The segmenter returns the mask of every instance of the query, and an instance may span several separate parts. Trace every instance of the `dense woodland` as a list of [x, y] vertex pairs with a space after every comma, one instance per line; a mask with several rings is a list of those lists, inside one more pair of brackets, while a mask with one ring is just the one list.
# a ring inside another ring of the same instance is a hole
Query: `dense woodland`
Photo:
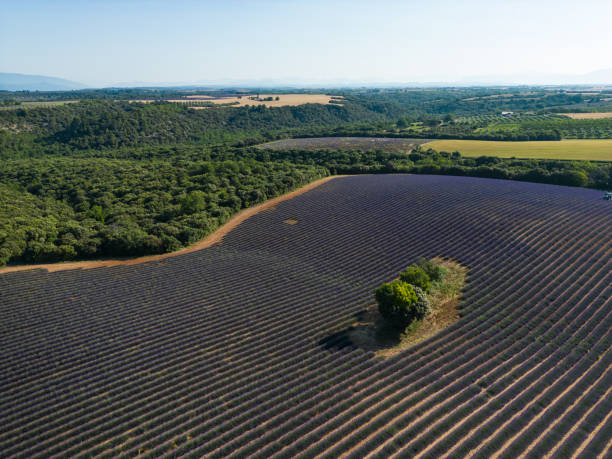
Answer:
[[283, 163], [265, 163], [253, 161], [187, 162], [171, 163], [167, 162], [101, 159], [43, 159], [6, 161], [1, 165], [2, 191], [0, 198], [0, 265], [9, 261], [42, 262], [94, 257], [118, 257], [169, 252], [193, 243], [215, 230], [237, 211], [306, 184], [328, 173], [324, 168]]
[[[457, 153], [417, 149], [410, 154], [375, 151], [268, 151], [253, 146], [264, 141], [295, 136], [340, 135], [372, 135], [443, 138], [488, 138], [511, 140], [611, 136], [612, 120], [574, 120], [554, 114], [573, 104], [585, 111], [607, 107], [598, 97], [587, 100], [580, 94], [543, 90], [523, 96], [521, 90], [466, 88], [426, 90], [358, 90], [333, 92], [344, 97], [343, 104], [307, 104], [295, 107], [216, 107], [194, 110], [182, 104], [154, 100], [185, 95], [182, 90], [109, 90], [60, 93], [0, 93], [0, 202], [0, 264], [45, 262], [106, 257], [122, 257], [168, 252], [189, 245], [210, 233], [239, 210], [278, 195], [329, 174], [385, 173], [389, 172], [476, 176], [612, 189], [612, 165], [605, 163], [462, 157]], [[77, 99], [81, 102], [48, 106], [26, 105], [30, 100], [57, 101]], [[532, 111], [507, 117], [499, 115], [500, 110]], [[155, 101], [147, 104], [128, 102], [138, 98]]]

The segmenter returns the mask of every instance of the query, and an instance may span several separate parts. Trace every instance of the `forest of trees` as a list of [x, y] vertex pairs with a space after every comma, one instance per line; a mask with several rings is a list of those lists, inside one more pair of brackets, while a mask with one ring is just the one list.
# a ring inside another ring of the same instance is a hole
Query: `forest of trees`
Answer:
[[172, 163], [167, 162], [102, 159], [54, 159], [4, 161], [0, 166], [1, 189], [0, 198], [0, 265], [10, 262], [35, 263], [94, 257], [119, 257], [170, 252], [198, 241], [216, 229], [237, 211], [304, 185], [327, 174], [323, 167], [295, 165], [281, 162], [233, 161]]

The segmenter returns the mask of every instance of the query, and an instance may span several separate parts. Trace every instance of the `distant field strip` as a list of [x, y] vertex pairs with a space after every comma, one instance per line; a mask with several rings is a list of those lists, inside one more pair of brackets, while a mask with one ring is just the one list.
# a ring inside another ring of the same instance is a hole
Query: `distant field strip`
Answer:
[[526, 158], [580, 160], [612, 161], [612, 139], [581, 139], [577, 140], [545, 141], [508, 142], [500, 141], [460, 140], [436, 140], [424, 145], [438, 151], [445, 151], [450, 152], [459, 151], [462, 155], [470, 157], [486, 156]]
[[[193, 95], [178, 99], [169, 99], [165, 102], [192, 104], [197, 103], [230, 104], [234, 107], [264, 105], [269, 107], [292, 106], [297, 106], [309, 103], [324, 104], [328, 104], [333, 103], [340, 104], [344, 102], [343, 96], [333, 96], [322, 94], [260, 94], [258, 98], [252, 94], [246, 94], [241, 96], [231, 95], [221, 95], [217, 96], [205, 95]], [[150, 103], [156, 100], [145, 100], [137, 99], [130, 102]], [[209, 108], [206, 106], [193, 106], [190, 108], [199, 109]]]
[[258, 146], [265, 149], [284, 150], [296, 149], [309, 150], [319, 150], [323, 149], [336, 150], [376, 150], [378, 149], [391, 152], [404, 152], [411, 151], [416, 146], [431, 141], [428, 139], [402, 138], [355, 137], [323, 137], [319, 138], [307, 138], [285, 139], [267, 143]]
[[[263, 99], [272, 97], [274, 99], [269, 101], [263, 100], [252, 100], [247, 96], [227, 98], [210, 98], [206, 100], [218, 104], [235, 103], [239, 103], [235, 106], [256, 105], [265, 105], [269, 107], [288, 106], [296, 106], [309, 103], [328, 104], [332, 101], [332, 96], [321, 94], [263, 94], [258, 98]], [[337, 97], [333, 98], [341, 102], [342, 98]], [[192, 101], [197, 99], [191, 97]], [[279, 100], [275, 100], [277, 96]]]
[[567, 116], [573, 119], [597, 119], [612, 118], [612, 112], [601, 112], [599, 113], [566, 113], [560, 114], [566, 116]]

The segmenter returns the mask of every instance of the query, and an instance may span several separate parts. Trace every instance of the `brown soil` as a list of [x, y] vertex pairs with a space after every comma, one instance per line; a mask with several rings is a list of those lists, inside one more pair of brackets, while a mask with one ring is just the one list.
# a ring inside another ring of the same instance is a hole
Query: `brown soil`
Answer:
[[285, 222], [284, 223], [288, 224], [293, 225], [299, 222], [298, 221], [297, 219], [287, 219], [283, 221]]
[[449, 293], [433, 288], [429, 295], [432, 311], [431, 315], [421, 321], [410, 326], [405, 333], [398, 333], [389, 328], [379, 313], [377, 308], [374, 304], [360, 315], [357, 322], [353, 324], [348, 332], [348, 336], [356, 346], [370, 350], [375, 351], [377, 356], [387, 358], [413, 346], [435, 335], [458, 320], [459, 316], [457, 307], [460, 303], [460, 291], [464, 285], [468, 269], [453, 261], [436, 257], [431, 261], [448, 269], [444, 283], [456, 288], [453, 289], [459, 293]]
[[175, 256], [200, 250], [211, 246], [222, 241], [223, 237], [245, 220], [262, 211], [271, 209], [281, 202], [295, 197], [313, 189], [335, 178], [345, 176], [337, 175], [320, 179], [294, 191], [270, 200], [258, 205], [243, 210], [236, 214], [227, 222], [214, 232], [202, 240], [189, 247], [170, 253], [141, 257], [130, 259], [119, 259], [69, 262], [61, 263], [29, 265], [13, 266], [0, 268], [0, 274], [11, 272], [35, 269], [42, 269], [52, 272], [76, 269], [89, 269], [103, 267], [107, 267], [138, 264], [152, 261], [156, 261]]

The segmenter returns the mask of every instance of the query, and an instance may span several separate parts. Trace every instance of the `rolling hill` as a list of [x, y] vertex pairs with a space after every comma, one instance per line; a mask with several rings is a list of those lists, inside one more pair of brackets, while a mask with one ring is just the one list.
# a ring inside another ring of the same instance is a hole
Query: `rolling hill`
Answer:
[[13, 73], [0, 73], [0, 90], [9, 91], [61, 91], [83, 89], [87, 87], [86, 85], [61, 78], [39, 75], [32, 75]]

